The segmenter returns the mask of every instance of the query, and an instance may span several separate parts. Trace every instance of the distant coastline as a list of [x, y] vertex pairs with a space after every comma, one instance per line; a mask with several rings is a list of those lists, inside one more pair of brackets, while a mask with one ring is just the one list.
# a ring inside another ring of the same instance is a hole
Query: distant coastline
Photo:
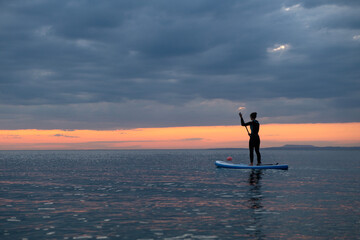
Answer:
[[[285, 146], [275, 147], [265, 147], [261, 149], [266, 150], [360, 150], [360, 147], [345, 147], [333, 146], [335, 147], [330, 146], [324, 147], [320, 147], [312, 145], [283, 145]], [[232, 150], [245, 149], [249, 149], [247, 148], [212, 148], [208, 150]]]
[[[122, 151], [120, 150], [129, 151], [139, 151], [146, 150], [144, 151], [152, 150], [156, 151], [157, 150], [211, 150], [209, 151], [218, 150], [248, 150], [248, 148], [207, 148], [201, 149], [203, 148], [195, 149], [185, 149], [187, 148], [179, 149], [155, 149], [151, 148], [145, 149], [127, 149], [125, 148], [121, 149], [117, 149], [113, 148], [115, 149], [1, 149], [0, 152], [10, 151]], [[343, 151], [350, 150], [360, 150], [360, 146], [356, 147], [348, 147], [332, 146], [320, 147], [312, 145], [283, 145], [285, 146], [275, 147], [264, 147], [260, 149], [263, 150], [345, 150]]]

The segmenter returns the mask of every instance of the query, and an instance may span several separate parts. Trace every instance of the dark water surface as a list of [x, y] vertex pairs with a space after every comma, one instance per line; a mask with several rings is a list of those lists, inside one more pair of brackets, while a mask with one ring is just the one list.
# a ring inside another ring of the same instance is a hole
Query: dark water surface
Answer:
[[167, 239], [360, 239], [360, 150], [318, 150], [314, 151], [262, 150], [264, 162], [276, 162], [289, 164], [289, 170], [241, 170], [217, 169], [214, 165], [214, 160], [222, 160], [231, 155], [236, 163], [249, 161], [247, 151], [202, 150], [151, 150], [147, 151], [0, 151], [0, 239]]

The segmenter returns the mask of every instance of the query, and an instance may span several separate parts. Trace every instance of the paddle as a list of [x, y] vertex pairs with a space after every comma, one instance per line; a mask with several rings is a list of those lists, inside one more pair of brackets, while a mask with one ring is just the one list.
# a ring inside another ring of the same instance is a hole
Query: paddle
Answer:
[[250, 138], [250, 134], [246, 125], [245, 127]]
[[[245, 127], [250, 138], [250, 134], [246, 125]], [[242, 119], [242, 115], [240, 111], [239, 114]], [[240, 108], [239, 107], [239, 109], [240, 109]]]

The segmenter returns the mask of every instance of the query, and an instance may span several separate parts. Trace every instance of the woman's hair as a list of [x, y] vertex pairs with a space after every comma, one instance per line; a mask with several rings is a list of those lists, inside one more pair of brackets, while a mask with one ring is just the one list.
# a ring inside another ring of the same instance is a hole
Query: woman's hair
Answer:
[[254, 112], [250, 114], [250, 117], [256, 119], [257, 115], [257, 112]]

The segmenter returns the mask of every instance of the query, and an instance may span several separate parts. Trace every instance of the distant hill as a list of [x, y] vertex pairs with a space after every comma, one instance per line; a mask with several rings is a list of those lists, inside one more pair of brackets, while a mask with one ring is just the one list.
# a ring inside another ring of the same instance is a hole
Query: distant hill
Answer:
[[360, 147], [323, 147], [319, 147], [311, 145], [285, 145], [281, 147], [274, 147], [264, 148], [262, 149], [275, 150], [360, 150]]
[[[360, 147], [319, 147], [311, 145], [283, 145], [285, 146], [277, 147], [272, 147], [262, 148], [260, 149], [267, 150], [360, 150]], [[212, 149], [208, 149], [211, 150], [234, 150], [249, 149], [247, 148], [216, 148]]]
[[322, 147], [318, 147], [311, 145], [283, 145], [285, 146], [277, 147], [273, 147], [265, 148], [263, 149], [278, 150], [314, 150]]

